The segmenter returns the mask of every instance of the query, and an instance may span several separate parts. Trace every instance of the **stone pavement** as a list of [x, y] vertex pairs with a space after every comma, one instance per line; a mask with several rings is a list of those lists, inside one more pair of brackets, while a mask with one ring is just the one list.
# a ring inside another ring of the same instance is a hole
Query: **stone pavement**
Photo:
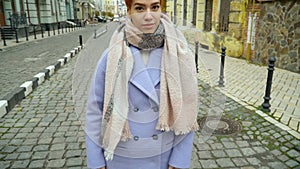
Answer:
[[[208, 64], [217, 65], [218, 61], [209, 61], [209, 59], [201, 59], [199, 75], [199, 94], [200, 98], [199, 117], [200, 129], [196, 134], [191, 169], [214, 168], [241, 168], [245, 169], [262, 168], [278, 169], [291, 168], [299, 168], [300, 162], [300, 141], [296, 134], [278, 124], [274, 125], [272, 119], [241, 100], [239, 97], [235, 97], [230, 93], [228, 88], [230, 81], [228, 76], [230, 59], [227, 56], [225, 70], [225, 88], [216, 87], [218, 69]], [[85, 134], [83, 130], [81, 115], [76, 113], [73, 98], [76, 91], [72, 91], [74, 83], [72, 79], [74, 75], [74, 69], [78, 63], [79, 58], [72, 59], [29, 95], [18, 105], [7, 114], [0, 119], [0, 168], [86, 168], [85, 139]], [[238, 60], [233, 59], [234, 62], [230, 64], [233, 70], [243, 68], [244, 64]], [[201, 49], [199, 55], [204, 57], [209, 55], [218, 58], [219, 54]], [[87, 52], [84, 48], [80, 53]], [[95, 45], [96, 41], [89, 45]]]
[[[224, 75], [225, 87], [223, 87], [221, 91], [228, 97], [232, 98], [251, 109], [258, 109], [264, 101], [263, 97], [265, 96], [267, 76], [268, 71], [266, 66], [261, 66], [247, 63], [245, 60], [231, 57], [225, 57]], [[270, 105], [271, 112], [262, 114], [266, 118], [272, 118], [275, 123], [300, 139], [300, 74], [295, 73], [281, 69], [275, 68], [273, 78]], [[220, 65], [220, 54], [210, 51], [201, 48], [199, 54], [199, 59], [205, 69], [209, 77], [205, 81], [211, 85], [214, 86], [218, 85]]]

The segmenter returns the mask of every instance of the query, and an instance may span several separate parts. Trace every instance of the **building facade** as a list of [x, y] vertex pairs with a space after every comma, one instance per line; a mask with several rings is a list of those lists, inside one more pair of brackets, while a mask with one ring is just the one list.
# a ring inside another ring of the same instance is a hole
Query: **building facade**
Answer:
[[76, 0], [0, 0], [0, 23], [2, 27], [6, 26], [21, 27], [25, 25], [37, 25], [44, 24], [59, 23], [68, 20], [72, 20], [76, 19], [75, 6]]
[[299, 45], [300, 5], [300, 0], [292, 0], [288, 1], [282, 0], [166, 0], [166, 12], [171, 18], [173, 22], [181, 28], [190, 42], [199, 41], [201, 46], [210, 50], [221, 52], [221, 47], [224, 46], [227, 48], [226, 55], [245, 59], [250, 62], [263, 65], [267, 64], [268, 58], [272, 55], [277, 57], [276, 65], [277, 67], [300, 73], [300, 49]]

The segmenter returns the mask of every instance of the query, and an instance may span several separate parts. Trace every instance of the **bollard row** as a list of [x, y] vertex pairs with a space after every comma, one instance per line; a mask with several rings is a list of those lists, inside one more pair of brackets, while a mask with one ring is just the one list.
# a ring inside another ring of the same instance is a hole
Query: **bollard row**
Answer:
[[[56, 31], [58, 35], [65, 32], [66, 33], [67, 33], [69, 29], [69, 33], [70, 32], [75, 30], [75, 28], [79, 28], [78, 26], [67, 24], [63, 24], [57, 23], [57, 30], [55, 27], [55, 25], [52, 25], [52, 29], [54, 37], [56, 35]], [[38, 32], [40, 32], [41, 38], [44, 38], [44, 34], [46, 30], [48, 34], [50, 37], [51, 25], [31, 25], [32, 29], [33, 38], [36, 39], [37, 39]], [[7, 41], [6, 32], [2, 27], [1, 29], [1, 38], [3, 42], [3, 46], [7, 46]], [[17, 43], [21, 42], [19, 40], [18, 30], [17, 28], [15, 29], [11, 29], [7, 30], [10, 32], [11, 35], [13, 32], [16, 42]], [[28, 26], [25, 26], [24, 29], [26, 41], [29, 41], [29, 35]], [[38, 26], [41, 29], [37, 29]]]
[[12, 110], [15, 106], [17, 104], [27, 96], [31, 93], [40, 85], [47, 79], [48, 79], [60, 68], [70, 61], [70, 59], [74, 57], [84, 48], [82, 42], [82, 37], [80, 34], [81, 38], [81, 45], [77, 47], [76, 47], [65, 55], [62, 59], [58, 59], [58, 61], [52, 65], [51, 65], [47, 67], [42, 71], [35, 75], [31, 80], [24, 82], [21, 86], [17, 88], [2, 99], [0, 99], [0, 118]]

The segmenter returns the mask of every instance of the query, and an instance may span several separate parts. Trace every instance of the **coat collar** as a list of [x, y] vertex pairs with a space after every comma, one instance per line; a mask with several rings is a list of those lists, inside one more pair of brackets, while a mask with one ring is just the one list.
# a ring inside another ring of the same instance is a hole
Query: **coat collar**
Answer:
[[153, 49], [150, 53], [149, 59], [147, 65], [145, 65], [141, 56], [140, 50], [138, 48], [131, 46], [131, 51], [134, 58], [134, 65], [130, 80], [130, 82], [144, 93], [150, 98], [157, 104], [159, 104], [159, 98], [155, 89], [155, 87], [160, 81], [160, 72], [161, 62], [162, 48]]

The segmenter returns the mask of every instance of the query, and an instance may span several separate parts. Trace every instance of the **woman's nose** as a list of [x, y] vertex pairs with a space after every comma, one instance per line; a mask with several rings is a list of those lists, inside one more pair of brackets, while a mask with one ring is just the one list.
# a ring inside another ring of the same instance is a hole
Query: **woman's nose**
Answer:
[[145, 18], [144, 16], [145, 20], [152, 20], [153, 17], [151, 11], [147, 10], [145, 14]]

